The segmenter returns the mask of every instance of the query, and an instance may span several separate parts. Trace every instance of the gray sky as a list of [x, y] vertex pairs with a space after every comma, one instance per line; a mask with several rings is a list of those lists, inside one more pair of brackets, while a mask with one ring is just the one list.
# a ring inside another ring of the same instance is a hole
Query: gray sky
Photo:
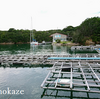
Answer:
[[62, 29], [70, 25], [74, 26], [78, 26], [79, 25], [87, 18], [93, 17], [96, 16], [100, 16], [100, 0], [0, 0], [0, 30], [8, 30], [9, 28], [22, 29], [31, 29], [31, 18], [32, 16], [33, 29], [40, 30], [46, 30], [57, 29]]

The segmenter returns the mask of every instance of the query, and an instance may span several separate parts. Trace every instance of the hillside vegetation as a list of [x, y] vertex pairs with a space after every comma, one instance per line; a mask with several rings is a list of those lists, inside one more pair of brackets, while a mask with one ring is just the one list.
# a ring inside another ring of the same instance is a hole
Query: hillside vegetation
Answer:
[[83, 22], [82, 23], [80, 26], [76, 27], [76, 29], [73, 33], [73, 42], [77, 42], [83, 44], [85, 44], [86, 40], [87, 40], [91, 39], [89, 40], [93, 39], [91, 40], [96, 43], [100, 43], [100, 18], [98, 17], [92, 17], [94, 18], [89, 18], [87, 19]]
[[[80, 26], [75, 27], [71, 26], [67, 26], [67, 27], [61, 30], [60, 29], [54, 30], [43, 31], [39, 31], [33, 30], [34, 38], [39, 42], [45, 41], [47, 42], [52, 41], [52, 37], [51, 39], [50, 35], [57, 32], [60, 33], [65, 34], [69, 37], [68, 40], [72, 40], [75, 43], [79, 43], [83, 45], [85, 45], [85, 44], [87, 40], [91, 40], [96, 43], [100, 43], [100, 18], [98, 17], [94, 17], [92, 18], [88, 18], [79, 25]], [[4, 43], [3, 42], [7, 43], [11, 42], [17, 44], [15, 43], [20, 42], [25, 43], [30, 42], [30, 30], [17, 30], [13, 28], [11, 28], [7, 31], [0, 31], [0, 43]]]

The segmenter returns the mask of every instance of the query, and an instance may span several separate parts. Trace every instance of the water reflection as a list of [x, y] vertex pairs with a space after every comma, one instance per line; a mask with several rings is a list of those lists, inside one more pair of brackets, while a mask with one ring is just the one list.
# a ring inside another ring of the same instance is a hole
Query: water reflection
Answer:
[[51, 65], [47, 64], [49, 65], [39, 64], [35, 64], [31, 65], [33, 64], [28, 65], [20, 64], [12, 64], [14, 65], [9, 64], [9, 67], [6, 63], [5, 65], [0, 64], [0, 67], [7, 68], [7, 67], [12, 68], [27, 68], [25, 67], [32, 68], [36, 68], [41, 67], [42, 68], [47, 67], [51, 67], [53, 65]]
[[30, 45], [30, 52], [36, 54], [45, 54], [43, 53], [47, 54], [45, 53], [50, 54], [59, 54], [64, 53], [68, 54], [69, 52], [70, 47], [68, 46], [63, 46], [49, 45], [38, 45], [40, 46], [36, 45], [32, 45], [31, 47]]
[[22, 68], [24, 67], [20, 67], [14, 68], [16, 67], [10, 67], [12, 68], [6, 67], [7, 68], [0, 67], [0, 90], [6, 90], [8, 86], [11, 90], [24, 90], [24, 95], [12, 95], [11, 98], [9, 94], [4, 94], [0, 95], [0, 99], [40, 99], [42, 91], [41, 87], [40, 86], [41, 82], [42, 84], [43, 79], [47, 73], [48, 73], [47, 68], [43, 67], [44, 68], [38, 67], [39, 68], [32, 66], [34, 67], [29, 68], [29, 67]]
[[30, 47], [30, 52], [36, 54], [70, 54], [83, 53], [98, 53], [94, 50], [71, 50], [71, 46], [64, 46], [50, 45], [38, 45], [40, 46], [37, 45], [33, 46], [35, 45], [31, 46]]
[[0, 55], [16, 54], [45, 54], [43, 53], [49, 54], [53, 54], [51, 53], [56, 54], [60, 54], [64, 53], [69, 54], [67, 53], [72, 54], [73, 54], [76, 53], [74, 54], [79, 53], [97, 53], [97, 52], [93, 50], [94, 51], [90, 50], [71, 50], [71, 46], [64, 46], [50, 45], [32, 45], [32, 46], [29, 44], [19, 44], [17, 45], [0, 45]]
[[25, 54], [31, 52], [29, 51], [30, 49], [30, 45], [28, 44], [17, 44], [19, 45], [15, 44], [17, 45], [14, 44], [12, 45], [0, 45], [0, 55], [4, 55], [13, 54]]
[[38, 54], [41, 53], [39, 54], [46, 53], [52, 53], [52, 45], [30, 45], [30, 53], [37, 54]]
[[67, 50], [67, 47], [65, 46], [57, 46], [53, 45], [53, 52], [62, 53], [60, 52], [65, 52], [66, 54]]
[[50, 89], [52, 90], [48, 89], [44, 89], [42, 94], [41, 97], [41, 98], [45, 98], [48, 99], [48, 97], [52, 97], [49, 99], [53, 98], [54, 99], [56, 98], [59, 99], [57, 98], [64, 99], [66, 98], [67, 99], [100, 99], [99, 96], [100, 98], [100, 94], [99, 93], [95, 93], [83, 92], [70, 91], [56, 90], [57, 89], [54, 90]]

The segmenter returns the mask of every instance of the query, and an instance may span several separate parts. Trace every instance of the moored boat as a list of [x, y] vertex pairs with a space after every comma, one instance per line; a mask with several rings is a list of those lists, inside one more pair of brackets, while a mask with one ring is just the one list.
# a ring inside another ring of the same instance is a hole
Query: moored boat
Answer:
[[[30, 33], [30, 45], [39, 45], [39, 44], [34, 38], [33, 30], [31, 30]], [[31, 29], [32, 27], [32, 17], [31, 19]]]

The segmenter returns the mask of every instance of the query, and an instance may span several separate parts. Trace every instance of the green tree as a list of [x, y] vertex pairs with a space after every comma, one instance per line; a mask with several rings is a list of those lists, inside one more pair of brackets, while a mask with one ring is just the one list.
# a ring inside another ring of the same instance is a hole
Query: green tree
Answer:
[[57, 39], [56, 42], [59, 43], [62, 41], [59, 39]]

